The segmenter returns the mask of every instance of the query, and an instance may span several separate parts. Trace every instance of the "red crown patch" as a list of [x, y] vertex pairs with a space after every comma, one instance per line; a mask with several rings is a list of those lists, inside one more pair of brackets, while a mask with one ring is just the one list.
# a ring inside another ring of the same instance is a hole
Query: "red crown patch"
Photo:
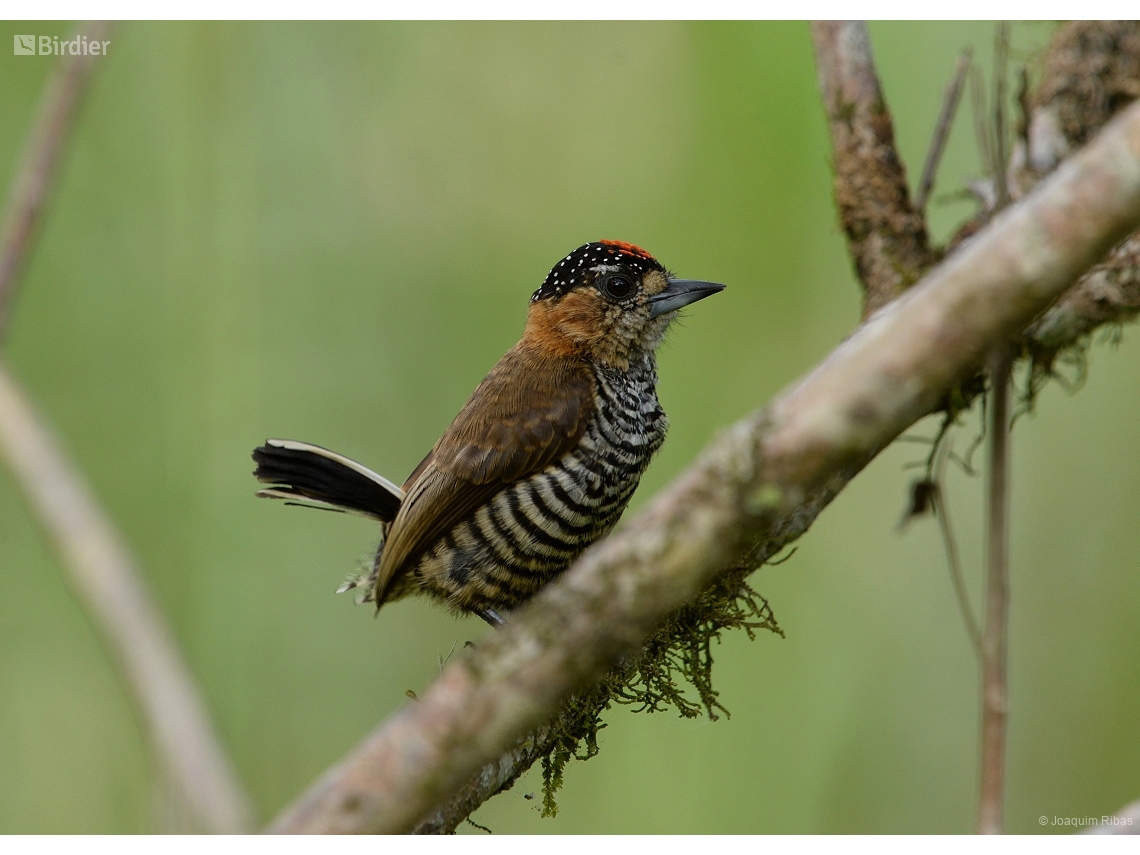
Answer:
[[610, 240], [602, 240], [600, 243], [607, 246], [612, 247], [624, 254], [643, 259], [652, 259], [652, 255], [640, 247], [627, 242]]

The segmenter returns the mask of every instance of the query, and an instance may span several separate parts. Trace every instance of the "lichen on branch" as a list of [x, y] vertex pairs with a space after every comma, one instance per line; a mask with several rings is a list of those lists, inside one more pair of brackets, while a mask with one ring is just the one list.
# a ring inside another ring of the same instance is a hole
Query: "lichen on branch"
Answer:
[[939, 257], [930, 246], [924, 216], [910, 201], [904, 164], [896, 151], [892, 118], [878, 81], [865, 24], [857, 21], [841, 22], [813, 22], [811, 29], [816, 53], [819, 83], [831, 134], [835, 200], [855, 270], [865, 292], [863, 318], [869, 316], [913, 285]]

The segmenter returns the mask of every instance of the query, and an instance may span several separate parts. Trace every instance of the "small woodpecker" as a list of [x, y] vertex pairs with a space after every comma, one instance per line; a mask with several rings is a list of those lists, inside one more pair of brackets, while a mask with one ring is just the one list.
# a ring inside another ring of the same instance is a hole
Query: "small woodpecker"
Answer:
[[531, 299], [523, 337], [486, 376], [437, 443], [400, 487], [343, 455], [307, 443], [271, 439], [253, 452], [256, 479], [269, 486], [256, 495], [367, 515], [381, 522], [383, 537], [368, 574], [341, 587], [365, 586], [365, 600], [380, 605], [420, 591], [456, 610], [478, 615], [494, 626], [505, 622], [501, 615], [527, 600], [616, 524], [667, 429], [667, 419], [657, 399], [655, 352], [678, 309], [724, 289], [722, 284], [674, 278], [646, 250], [620, 241], [599, 241], [579, 247], [555, 265]]

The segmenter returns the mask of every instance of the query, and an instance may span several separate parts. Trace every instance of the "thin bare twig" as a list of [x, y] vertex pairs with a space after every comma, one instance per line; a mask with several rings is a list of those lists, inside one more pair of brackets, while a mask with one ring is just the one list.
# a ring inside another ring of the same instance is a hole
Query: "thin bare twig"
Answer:
[[946, 88], [938, 120], [935, 127], [914, 202], [914, 207], [919, 211], [924, 211], [934, 185], [938, 168], [947, 143], [969, 70], [971, 66], [972, 50], [967, 48], [959, 55], [954, 74]]
[[939, 456], [933, 480], [934, 486], [934, 512], [938, 520], [948, 564], [958, 606], [973, 649], [980, 660], [981, 654], [981, 635], [967, 592], [956, 541], [951, 522], [948, 504], [945, 497], [944, 482], [944, 467], [952, 452], [952, 443], [947, 438], [939, 450]]
[[[146, 588], [122, 539], [61, 447], [7, 368], [0, 362], [0, 452], [61, 559], [74, 593], [106, 640], [146, 726], [161, 773], [168, 777], [188, 804], [192, 816], [205, 830], [223, 833], [245, 832], [252, 828], [252, 808], [214, 732], [192, 676], [161, 613]], [[66, 55], [48, 81], [10, 190], [0, 245], [0, 341], [10, 320], [13, 297], [33, 248], [96, 57], [88, 55]], [[104, 40], [109, 30], [108, 23], [85, 24], [79, 32], [90, 40]]]
[[[1008, 702], [1009, 527], [1009, 499], [1010, 391], [1014, 353], [1011, 345], [1002, 342], [991, 355], [988, 363], [990, 424], [989, 433], [990, 446], [988, 483], [985, 628], [981, 639], [982, 691], [981, 770], [977, 831], [983, 834], [1001, 834], [1004, 830], [1005, 757]], [[1006, 107], [1005, 83], [1008, 72], [1009, 24], [1001, 21], [995, 29], [994, 100], [996, 214], [1004, 209], [1010, 202], [1006, 169], [1005, 123]]]
[[998, 23], [995, 34], [994, 85], [994, 156], [995, 210], [999, 211], [1008, 205], [1010, 198], [1007, 177], [1006, 114], [1006, 88], [1008, 72], [1009, 32], [1009, 23], [1005, 21]]
[[[989, 129], [989, 123], [985, 105], [986, 101], [982, 71], [975, 66], [971, 66], [970, 75], [973, 123], [977, 147], [979, 152], [983, 173], [992, 175], [994, 171], [994, 157]], [[992, 210], [993, 200], [985, 207]]]
[[[15, 172], [6, 205], [0, 239], [0, 343], [6, 333], [13, 300], [58, 176], [64, 150], [70, 137], [70, 131], [82, 104], [100, 57], [92, 55], [66, 55], [60, 61], [47, 81]], [[78, 34], [92, 42], [105, 40], [112, 26], [109, 22], [88, 22], [81, 26]]]
[[985, 629], [982, 638], [982, 705], [981, 780], [977, 831], [984, 834], [1001, 834], [1004, 828], [1005, 743], [1008, 708], [1007, 668], [1008, 656], [1009, 568], [1009, 490], [1010, 384], [1012, 364], [1012, 348], [1002, 344], [990, 358], [990, 448], [987, 514], [987, 581]]
[[949, 388], [975, 373], [993, 346], [1010, 340], [1122, 236], [1140, 225], [1140, 106], [1127, 111], [1084, 150], [925, 277], [924, 281], [871, 318], [803, 381], [764, 410], [729, 429], [695, 463], [620, 532], [586, 553], [561, 579], [541, 591], [505, 629], [453, 660], [417, 702], [406, 704], [273, 823], [276, 832], [406, 832], [465, 785], [477, 771], [551, 715], [568, 693], [597, 679], [623, 656], [637, 649], [655, 626], [729, 568], [752, 568], [804, 532], [821, 510], [871, 458], [916, 420], [937, 407]]

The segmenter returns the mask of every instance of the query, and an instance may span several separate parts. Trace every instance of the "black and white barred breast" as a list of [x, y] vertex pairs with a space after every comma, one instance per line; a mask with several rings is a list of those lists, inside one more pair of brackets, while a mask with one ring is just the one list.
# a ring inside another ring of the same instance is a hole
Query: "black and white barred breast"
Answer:
[[518, 606], [570, 565], [580, 554], [614, 527], [627, 505], [654, 453], [661, 447], [668, 423], [656, 396], [656, 366], [650, 354], [624, 372], [595, 366], [595, 414], [576, 448], [541, 471], [504, 489], [424, 552], [396, 596], [419, 589], [458, 609], [475, 610]]

